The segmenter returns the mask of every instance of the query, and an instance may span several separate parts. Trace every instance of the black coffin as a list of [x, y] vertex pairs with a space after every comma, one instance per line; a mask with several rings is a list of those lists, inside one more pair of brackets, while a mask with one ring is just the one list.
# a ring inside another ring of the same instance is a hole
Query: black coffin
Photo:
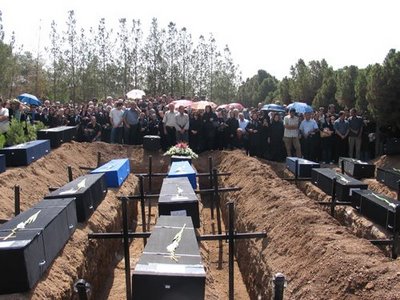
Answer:
[[52, 263], [71, 235], [76, 226], [76, 221], [71, 213], [75, 208], [75, 203], [73, 199], [62, 199], [65, 206], [49, 207], [36, 207], [22, 213], [0, 227], [0, 294], [28, 291], [40, 279], [42, 275]]
[[370, 164], [356, 159], [350, 158], [341, 157], [340, 159], [339, 157], [339, 166], [340, 168], [343, 160], [344, 165], [344, 169], [345, 173], [356, 178], [374, 178], [375, 176], [375, 166], [374, 164]]
[[296, 161], [298, 162], [298, 166], [297, 175], [300, 178], [310, 178], [311, 176], [311, 170], [314, 168], [319, 168], [320, 166], [318, 163], [304, 159], [299, 158], [295, 157], [287, 157], [286, 160], [287, 168], [294, 174], [296, 174]]
[[385, 146], [385, 153], [388, 155], [400, 154], [400, 139], [398, 138], [389, 138], [391, 139], [387, 139]]
[[45, 196], [45, 199], [58, 199], [62, 197], [72, 197], [76, 198], [76, 210], [78, 222], [82, 223], [86, 221], [90, 217], [93, 212], [100, 204], [105, 197], [107, 193], [107, 186], [105, 176], [103, 172], [98, 174], [90, 174], [80, 177], [58, 189]]
[[344, 174], [338, 173], [331, 169], [327, 168], [321, 168], [317, 169], [312, 169], [312, 177], [311, 182], [318, 187], [328, 195], [332, 196], [333, 179], [336, 179], [336, 199], [340, 201], [344, 201], [348, 202], [352, 201], [353, 192], [356, 190], [367, 189], [368, 185]]
[[178, 178], [165, 178], [162, 185], [159, 198], [158, 205], [159, 215], [184, 216], [191, 216], [193, 224], [195, 228], [199, 228], [200, 226], [198, 199], [187, 177], [180, 177]]
[[4, 154], [0, 154], [0, 173], [4, 172], [6, 169], [6, 159]]
[[[206, 274], [202, 263], [199, 249], [191, 219], [188, 217], [160, 216], [154, 228], [142, 255], [139, 260], [132, 275], [132, 295], [134, 300], [152, 299], [173, 300], [204, 300], [205, 294], [205, 282]], [[184, 225], [186, 225], [175, 253], [176, 260], [172, 259], [167, 247], [172, 243], [174, 238]]]
[[377, 168], [377, 181], [378, 181], [384, 184], [390, 188], [395, 190], [397, 191], [398, 190], [398, 186], [400, 179], [400, 170], [395, 168], [385, 169], [381, 168]]
[[360, 213], [375, 223], [383, 227], [387, 230], [391, 232], [398, 231], [400, 223], [400, 202], [381, 194], [374, 192], [370, 190], [360, 190], [354, 192], [353, 205], [357, 208]]
[[143, 137], [143, 146], [144, 150], [151, 151], [158, 151], [161, 147], [160, 140], [161, 140], [160, 136], [151, 135], [147, 135]]
[[4, 154], [6, 157], [6, 166], [26, 166], [44, 156], [50, 152], [50, 140], [37, 140], [17, 145], [0, 149], [0, 154]]
[[69, 142], [75, 139], [77, 131], [77, 127], [73, 126], [62, 126], [53, 128], [47, 129], [45, 129], [38, 131], [37, 135], [38, 139], [48, 139], [50, 140], [51, 148], [55, 148], [60, 146], [63, 143]]

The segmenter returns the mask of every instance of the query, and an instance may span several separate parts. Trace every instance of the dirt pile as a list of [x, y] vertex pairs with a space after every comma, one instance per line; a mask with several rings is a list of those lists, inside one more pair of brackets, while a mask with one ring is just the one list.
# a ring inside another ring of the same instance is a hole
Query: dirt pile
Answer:
[[243, 241], [245, 251], [238, 249], [238, 259], [243, 275], [246, 271], [253, 276], [244, 277], [249, 290], [253, 291], [252, 300], [261, 294], [263, 299], [268, 299], [268, 295], [263, 294], [270, 283], [270, 277], [265, 275], [269, 265], [273, 273], [282, 272], [287, 276], [288, 286], [284, 295], [291, 299], [400, 299], [399, 284], [400, 273], [399, 271], [400, 263], [385, 257], [383, 253], [367, 241], [356, 237], [329, 215], [320, 209], [316, 204], [293, 185], [279, 179], [270, 166], [254, 158], [250, 158], [238, 153], [230, 153], [222, 159], [220, 166], [221, 171], [230, 171], [234, 174], [224, 180], [224, 185], [238, 185], [243, 187], [243, 191], [233, 193], [230, 197], [236, 201], [236, 222], [239, 231], [256, 231], [266, 230], [268, 235], [268, 244], [253, 240]]

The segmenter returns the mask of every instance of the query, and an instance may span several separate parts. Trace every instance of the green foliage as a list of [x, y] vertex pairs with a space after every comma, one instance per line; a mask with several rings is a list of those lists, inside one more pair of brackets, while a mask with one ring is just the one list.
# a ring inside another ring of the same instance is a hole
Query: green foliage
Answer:
[[6, 142], [6, 139], [4, 135], [2, 134], [0, 134], [0, 148], [1, 150], [4, 146]]
[[340, 106], [344, 107], [351, 108], [355, 106], [356, 97], [355, 92], [355, 84], [357, 79], [358, 73], [358, 68], [355, 66], [347, 66], [341, 69], [336, 72], [336, 86], [337, 88], [335, 96]]
[[15, 145], [23, 143], [27, 141], [27, 138], [25, 134], [25, 128], [26, 124], [25, 122], [21, 122], [13, 118], [10, 122], [10, 126], [8, 131], [7, 134], [7, 144], [10, 145]]

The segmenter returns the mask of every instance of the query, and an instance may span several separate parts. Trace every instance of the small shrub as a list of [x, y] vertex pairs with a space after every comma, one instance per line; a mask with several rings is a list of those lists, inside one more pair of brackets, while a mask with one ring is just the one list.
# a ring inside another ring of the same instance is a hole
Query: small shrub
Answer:
[[4, 146], [6, 142], [6, 139], [4, 135], [2, 133], [0, 136], [0, 148], [1, 150]]
[[9, 129], [7, 133], [7, 144], [10, 145], [15, 145], [23, 143], [27, 141], [27, 136], [26, 138], [25, 132], [26, 122], [21, 122], [15, 119], [11, 119]]

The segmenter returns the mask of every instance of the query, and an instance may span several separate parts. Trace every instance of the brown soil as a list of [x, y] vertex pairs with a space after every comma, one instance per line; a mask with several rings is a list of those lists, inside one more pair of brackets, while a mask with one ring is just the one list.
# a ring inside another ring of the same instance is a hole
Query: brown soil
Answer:
[[[241, 151], [205, 153], [195, 163], [196, 168], [203, 173], [208, 169], [207, 155], [212, 155], [219, 170], [232, 172], [232, 176], [220, 178], [220, 186], [241, 186], [243, 191], [224, 194], [221, 206], [226, 219], [226, 203], [230, 198], [236, 202], [236, 230], [240, 232], [267, 231], [267, 240], [255, 239], [243, 240], [236, 242], [236, 255], [238, 266], [235, 271], [235, 299], [270, 299], [272, 294], [271, 278], [274, 273], [281, 272], [287, 276], [288, 283], [285, 293], [285, 299], [400, 299], [400, 262], [386, 257], [385, 253], [365, 240], [357, 237], [351, 227], [343, 226], [317, 205], [314, 200], [328, 199], [323, 193], [306, 185], [297, 187], [278, 178], [284, 171], [284, 165], [246, 157]], [[81, 224], [43, 278], [30, 293], [4, 296], [0, 299], [74, 299], [73, 284], [79, 277], [88, 280], [93, 286], [93, 299], [125, 299], [124, 263], [121, 248], [121, 241], [89, 241], [86, 233], [121, 231], [121, 210], [117, 195], [138, 193], [138, 179], [132, 173], [120, 189], [110, 189], [105, 199], [87, 223]], [[92, 166], [96, 164], [97, 152], [101, 153], [103, 160], [126, 157], [130, 158], [133, 173], [146, 172], [148, 165], [148, 154], [139, 148], [100, 143], [90, 144], [71, 143], [62, 146], [28, 167], [10, 169], [0, 175], [2, 202], [0, 209], [0, 219], [12, 218], [14, 206], [13, 187], [16, 183], [21, 186], [22, 210], [26, 209], [41, 200], [49, 186], [61, 186], [67, 182], [67, 166], [71, 164], [75, 178], [84, 173], [78, 166]], [[200, 245], [207, 272], [206, 299], [227, 299], [228, 276], [227, 267], [227, 244], [223, 241], [223, 268], [219, 270], [219, 242], [205, 242]], [[203, 198], [201, 208], [202, 227], [198, 230], [200, 234], [216, 232], [216, 219], [211, 219], [207, 199]], [[134, 240], [130, 245], [132, 269], [144, 248], [141, 240]], [[169, 161], [159, 154], [153, 154], [153, 172], [165, 172]], [[141, 231], [141, 220], [135, 204], [131, 204], [129, 212], [134, 230]], [[395, 197], [395, 193], [373, 180], [367, 180], [373, 189]], [[375, 163], [380, 166], [388, 165], [398, 167], [400, 159], [383, 157]], [[162, 178], [153, 180], [153, 191], [158, 193]], [[157, 212], [153, 205], [151, 225], [155, 224]], [[206, 185], [206, 179], [201, 183]]]

